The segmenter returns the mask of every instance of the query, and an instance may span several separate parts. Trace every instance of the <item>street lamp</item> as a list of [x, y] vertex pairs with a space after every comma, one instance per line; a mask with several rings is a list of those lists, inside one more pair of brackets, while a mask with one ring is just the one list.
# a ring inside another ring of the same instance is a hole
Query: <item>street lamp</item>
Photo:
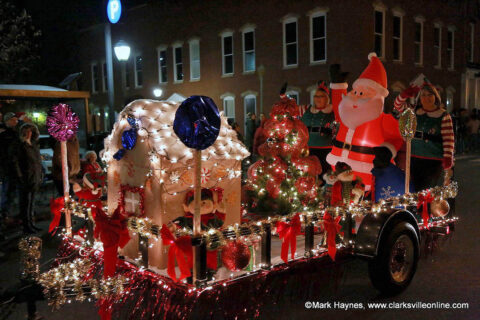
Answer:
[[153, 95], [157, 98], [161, 97], [163, 93], [163, 90], [159, 88], [155, 88], [153, 91]]
[[117, 42], [114, 48], [114, 50], [116, 57], [119, 61], [127, 61], [129, 58], [131, 50], [130, 46], [125, 42], [125, 41], [121, 40]]

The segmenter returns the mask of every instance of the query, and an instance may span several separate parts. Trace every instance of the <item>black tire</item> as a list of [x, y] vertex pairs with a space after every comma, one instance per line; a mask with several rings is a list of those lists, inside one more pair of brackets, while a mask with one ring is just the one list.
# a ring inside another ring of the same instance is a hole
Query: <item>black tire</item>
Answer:
[[414, 228], [410, 223], [402, 221], [395, 224], [392, 228], [388, 228], [380, 241], [377, 256], [369, 261], [369, 275], [373, 286], [383, 294], [389, 296], [398, 294], [407, 288], [413, 278], [417, 267], [419, 256], [419, 242], [418, 237]]

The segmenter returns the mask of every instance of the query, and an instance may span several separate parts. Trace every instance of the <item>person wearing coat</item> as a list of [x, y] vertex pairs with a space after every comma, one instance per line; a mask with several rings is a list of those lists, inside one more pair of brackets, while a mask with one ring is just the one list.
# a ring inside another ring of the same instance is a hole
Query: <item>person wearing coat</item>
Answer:
[[34, 211], [35, 196], [42, 181], [42, 171], [41, 156], [37, 142], [39, 135], [38, 129], [34, 124], [25, 123], [19, 128], [20, 142], [13, 145], [10, 153], [12, 158], [13, 168], [16, 174], [19, 188], [19, 215], [22, 220], [23, 228], [24, 233], [29, 234], [41, 230], [35, 226], [33, 221]]

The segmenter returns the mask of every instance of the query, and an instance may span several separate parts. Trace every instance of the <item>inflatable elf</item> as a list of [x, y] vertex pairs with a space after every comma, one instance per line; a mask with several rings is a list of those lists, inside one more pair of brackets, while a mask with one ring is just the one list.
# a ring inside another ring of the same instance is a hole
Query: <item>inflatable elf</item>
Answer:
[[454, 161], [454, 134], [452, 120], [450, 116], [443, 107], [440, 96], [436, 88], [430, 82], [425, 82], [422, 86], [411, 85], [406, 89], [396, 98], [394, 106], [397, 111], [401, 112], [408, 106], [407, 99], [413, 97], [417, 96], [415, 110], [417, 122], [416, 132], [412, 142], [412, 149], [411, 172], [413, 182], [417, 191], [422, 190], [436, 186], [443, 185], [446, 172], [452, 168]]

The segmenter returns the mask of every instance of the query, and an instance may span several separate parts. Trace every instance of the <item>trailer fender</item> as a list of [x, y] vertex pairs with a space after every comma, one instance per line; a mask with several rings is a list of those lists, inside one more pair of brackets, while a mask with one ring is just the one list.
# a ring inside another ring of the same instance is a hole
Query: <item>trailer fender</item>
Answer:
[[375, 257], [378, 253], [379, 246], [383, 237], [387, 237], [388, 231], [393, 229], [396, 224], [401, 221], [409, 222], [414, 228], [417, 235], [417, 240], [420, 244], [420, 234], [417, 221], [414, 215], [407, 210], [401, 209], [393, 209], [386, 212], [378, 213], [371, 213], [366, 215], [358, 229], [354, 247], [354, 255], [361, 257], [370, 258]]

